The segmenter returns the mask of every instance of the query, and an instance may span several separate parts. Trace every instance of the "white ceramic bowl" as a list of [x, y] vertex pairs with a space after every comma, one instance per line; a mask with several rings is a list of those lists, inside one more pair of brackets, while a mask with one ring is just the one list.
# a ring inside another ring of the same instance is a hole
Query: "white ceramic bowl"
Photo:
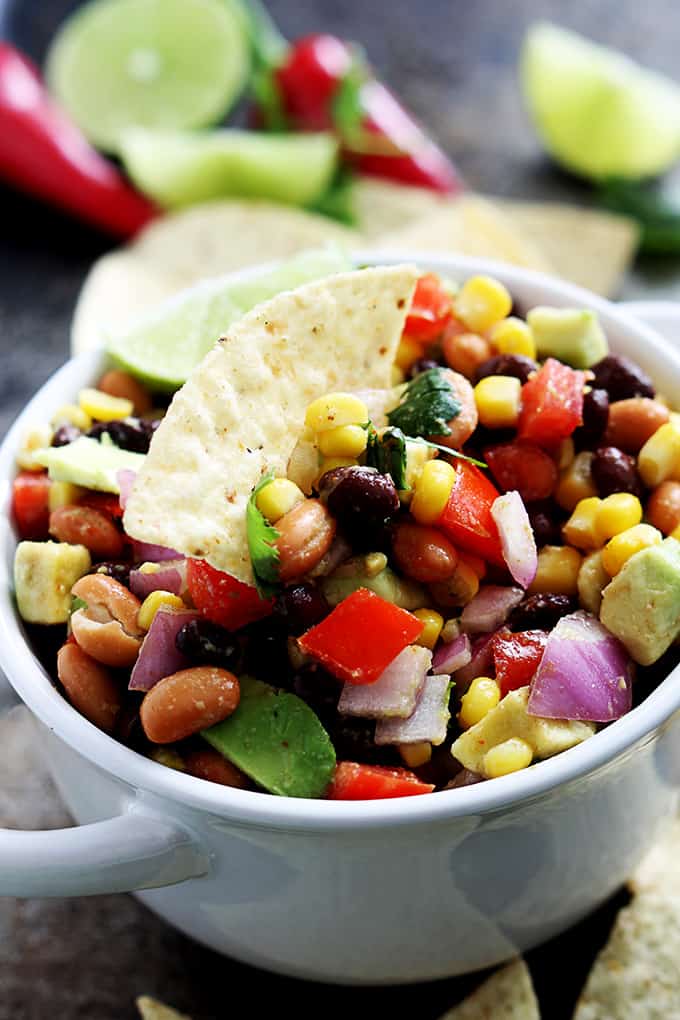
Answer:
[[[15, 451], [28, 422], [41, 421], [96, 376], [102, 358], [92, 353], [69, 362], [43, 388], [10, 431], [0, 451], [2, 554], [0, 561], [0, 663], [15, 691], [31, 710], [52, 774], [79, 827], [46, 833], [0, 832], [0, 895], [78, 895], [129, 890], [170, 923], [213, 948], [247, 962], [292, 975], [343, 983], [413, 982], [457, 974], [495, 964], [567, 928], [611, 894], [635, 866], [677, 804], [680, 769], [680, 668], [638, 707], [582, 745], [520, 773], [475, 786], [416, 798], [356, 803], [287, 799], [217, 786], [161, 766], [124, 747], [86, 721], [55, 690], [27, 644], [10, 595], [14, 537], [6, 520]], [[417, 262], [456, 279], [481, 271], [503, 278], [523, 310], [538, 303], [591, 307], [599, 313], [613, 350], [633, 356], [647, 369], [667, 395], [680, 405], [680, 354], [630, 314], [582, 290], [541, 275], [477, 260], [419, 256]], [[413, 255], [357, 256], [359, 262], [413, 261]]]

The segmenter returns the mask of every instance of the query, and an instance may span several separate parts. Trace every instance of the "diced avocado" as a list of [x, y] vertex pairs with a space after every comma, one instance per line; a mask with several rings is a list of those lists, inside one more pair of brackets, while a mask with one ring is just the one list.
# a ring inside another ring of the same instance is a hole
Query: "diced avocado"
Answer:
[[71, 607], [71, 589], [77, 580], [91, 569], [91, 553], [83, 546], [64, 543], [21, 541], [15, 551], [14, 570], [15, 591], [19, 613], [26, 622], [47, 625], [65, 623], [69, 618]]
[[464, 767], [479, 774], [484, 775], [483, 758], [490, 749], [513, 737], [521, 738], [531, 746], [537, 759], [547, 758], [576, 745], [594, 734], [596, 725], [587, 722], [547, 719], [529, 715], [527, 710], [530, 688], [526, 686], [509, 693], [477, 723], [458, 737], [451, 747], [451, 753]]
[[425, 591], [420, 585], [399, 577], [388, 566], [376, 574], [367, 573], [363, 566], [364, 557], [357, 557], [347, 563], [342, 565], [334, 574], [323, 579], [320, 585], [329, 604], [334, 607], [359, 588], [368, 588], [384, 599], [403, 609], [410, 611], [428, 606], [428, 599]]
[[111, 442], [108, 436], [103, 435], [101, 441], [83, 436], [71, 443], [60, 447], [49, 447], [35, 454], [36, 461], [48, 469], [49, 478], [54, 481], [68, 482], [88, 488], [118, 494], [120, 490], [117, 479], [117, 473], [121, 470], [139, 471], [144, 461], [144, 455], [120, 449]]
[[240, 679], [241, 699], [236, 711], [224, 721], [202, 732], [204, 739], [267, 791], [283, 796], [316, 798], [323, 795], [333, 776], [336, 758], [332, 743], [316, 715], [302, 699], [293, 694], [277, 690], [268, 684], [244, 676]]
[[527, 322], [532, 332], [538, 356], [542, 358], [552, 356], [578, 369], [585, 369], [595, 364], [608, 354], [607, 340], [595, 312], [586, 309], [558, 308], [538, 305], [527, 314]]
[[632, 556], [604, 590], [600, 614], [601, 623], [622, 641], [630, 654], [640, 665], [649, 665], [658, 660], [680, 635], [680, 542], [669, 537], [660, 544], [643, 549]]

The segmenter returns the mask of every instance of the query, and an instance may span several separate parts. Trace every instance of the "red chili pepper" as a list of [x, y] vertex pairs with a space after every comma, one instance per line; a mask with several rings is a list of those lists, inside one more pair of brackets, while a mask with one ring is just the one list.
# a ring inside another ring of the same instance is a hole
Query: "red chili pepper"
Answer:
[[471, 553], [506, 570], [498, 529], [491, 514], [491, 506], [499, 494], [492, 483], [478, 468], [464, 461], [458, 461], [455, 466], [456, 476], [448, 502], [437, 524], [462, 551]]
[[365, 800], [382, 799], [431, 793], [434, 789], [434, 785], [423, 782], [413, 773], [406, 769], [398, 767], [393, 768], [349, 762], [339, 762], [336, 767], [335, 775], [327, 795], [329, 799], [340, 800]]
[[268, 616], [272, 612], [274, 600], [261, 600], [256, 588], [239, 581], [230, 574], [218, 570], [202, 560], [190, 559], [187, 562], [187, 586], [195, 607], [210, 621], [231, 630], [236, 630], [250, 623]]
[[553, 358], [548, 358], [539, 371], [522, 386], [522, 406], [518, 426], [518, 438], [532, 441], [551, 450], [564, 439], [570, 436], [576, 427], [582, 424], [583, 402], [583, 390], [586, 379], [585, 372], [574, 370]]
[[126, 238], [133, 235], [157, 214], [156, 208], [128, 185], [112, 164], [93, 149], [78, 129], [48, 95], [34, 65], [7, 42], [0, 42], [0, 177], [20, 189], [51, 203], [117, 237]]
[[493, 638], [491, 643], [495, 668], [495, 674], [502, 696], [529, 683], [540, 663], [547, 643], [548, 634], [544, 631], [536, 630], [514, 633], [507, 630], [501, 630]]
[[18, 474], [13, 483], [12, 511], [19, 535], [22, 540], [43, 540], [48, 538], [49, 518], [50, 513], [48, 504], [50, 483], [47, 473], [39, 473], [26, 471]]

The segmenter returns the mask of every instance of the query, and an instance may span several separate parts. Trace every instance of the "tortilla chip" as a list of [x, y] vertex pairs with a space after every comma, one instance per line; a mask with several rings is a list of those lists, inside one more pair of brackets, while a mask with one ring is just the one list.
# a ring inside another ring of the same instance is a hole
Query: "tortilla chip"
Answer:
[[248, 583], [254, 582], [246, 538], [245, 510], [252, 489], [266, 472], [283, 475], [303, 430], [306, 407], [313, 399], [330, 391], [388, 387], [394, 357], [418, 275], [416, 266], [396, 266], [339, 274], [280, 295], [254, 309], [232, 327], [196, 369], [174, 399], [154, 438], [125, 509], [125, 531], [133, 538], [174, 548], [185, 555], [198, 557]]
[[136, 1005], [140, 1014], [141, 1020], [191, 1020], [188, 1016], [180, 1013], [172, 1008], [149, 996], [141, 996], [136, 999]]
[[597, 958], [576, 1008], [573, 1020], [669, 1020], [680, 1015], [680, 983], [678, 979], [680, 954], [680, 899], [679, 895], [659, 894], [648, 892], [635, 897], [629, 906], [620, 911], [608, 942]]
[[646, 856], [628, 881], [629, 888], [635, 893], [658, 891], [660, 895], [665, 891], [671, 891], [680, 897], [680, 818], [675, 818], [665, 834]]
[[358, 228], [365, 239], [371, 242], [385, 234], [405, 227], [413, 221], [425, 217], [450, 203], [451, 199], [426, 188], [408, 186], [370, 177], [358, 177], [352, 184], [352, 200]]
[[462, 1003], [446, 1013], [440, 1020], [540, 1020], [539, 1006], [534, 992], [529, 970], [522, 959], [518, 959], [493, 975]]

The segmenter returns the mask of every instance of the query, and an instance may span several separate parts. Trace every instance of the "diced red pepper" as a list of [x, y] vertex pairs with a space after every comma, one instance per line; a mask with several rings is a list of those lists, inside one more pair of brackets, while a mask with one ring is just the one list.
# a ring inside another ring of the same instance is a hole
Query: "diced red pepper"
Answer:
[[405, 334], [418, 341], [426, 343], [433, 340], [441, 334], [452, 317], [453, 311], [453, 303], [451, 293], [445, 289], [440, 280], [435, 274], [425, 274], [418, 280], [404, 329]]
[[44, 540], [48, 538], [49, 520], [49, 491], [50, 483], [47, 474], [43, 472], [38, 473], [25, 471], [20, 473], [14, 480], [13, 489], [12, 511], [20, 539], [25, 540]]
[[231, 630], [235, 630], [270, 615], [274, 603], [273, 599], [265, 600], [261, 599], [256, 588], [239, 581], [230, 574], [218, 570], [203, 560], [189, 559], [187, 563], [187, 585], [192, 599], [197, 609], [210, 621]]
[[122, 518], [123, 514], [123, 510], [118, 496], [114, 494], [87, 490], [78, 500], [78, 505], [90, 507], [108, 515], [114, 520]]
[[437, 524], [462, 551], [476, 555], [506, 570], [498, 529], [491, 514], [491, 505], [500, 494], [482, 471], [465, 461], [459, 461], [455, 464], [456, 478], [448, 502]]
[[509, 692], [529, 684], [543, 656], [548, 635], [545, 631], [535, 630], [513, 633], [507, 630], [501, 630], [492, 638], [492, 647], [496, 678], [503, 696]]
[[435, 788], [433, 784], [423, 782], [412, 772], [406, 769], [397, 767], [393, 768], [349, 762], [339, 762], [336, 767], [335, 775], [327, 795], [329, 799], [340, 800], [365, 800], [382, 799], [431, 793]]
[[301, 650], [323, 664], [337, 678], [352, 684], [369, 684], [375, 682], [392, 660], [406, 647], [418, 638], [425, 625], [411, 613], [396, 606], [367, 589], [361, 588], [351, 594], [336, 606], [328, 616], [305, 633], [299, 640]]
[[572, 433], [583, 422], [583, 390], [586, 379], [585, 373], [573, 369], [550, 357], [537, 373], [522, 386], [522, 406], [518, 426], [518, 438], [534, 442], [540, 446], [553, 448]]
[[548, 498], [552, 493], [557, 481], [558, 474], [556, 465], [551, 456], [535, 444], [522, 441], [514, 441], [497, 445], [484, 450], [483, 456], [500, 488], [504, 491], [517, 490], [525, 503]]

